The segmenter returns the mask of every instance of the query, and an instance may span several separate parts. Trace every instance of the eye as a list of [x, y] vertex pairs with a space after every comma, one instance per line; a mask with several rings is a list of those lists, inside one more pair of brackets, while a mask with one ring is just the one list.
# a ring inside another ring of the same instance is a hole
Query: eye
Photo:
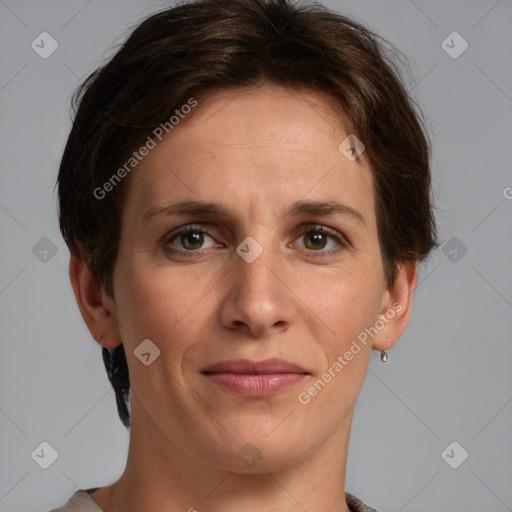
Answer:
[[[339, 247], [347, 247], [348, 243], [345, 237], [340, 233], [321, 225], [316, 225], [308, 228], [300, 238], [306, 240], [302, 247], [313, 252], [319, 252], [318, 256], [327, 256], [340, 251]], [[329, 239], [334, 243], [327, 247], [329, 243]]]
[[[169, 248], [173, 252], [200, 252], [199, 250], [204, 248], [205, 236], [213, 241], [212, 237], [208, 235], [206, 230], [200, 226], [189, 225], [178, 229], [170, 234], [165, 241], [166, 248]], [[177, 243], [182, 247], [175, 247]]]
[[[199, 225], [188, 225], [177, 229], [170, 233], [164, 240], [165, 249], [170, 252], [176, 254], [181, 254], [187, 256], [198, 256], [206, 252], [202, 249], [209, 249], [215, 247], [223, 247], [219, 244], [210, 236], [205, 228]], [[322, 225], [313, 225], [304, 231], [299, 240], [305, 239], [305, 243], [297, 245], [299, 248], [304, 249], [312, 253], [317, 253], [315, 257], [329, 256], [349, 246], [349, 244], [345, 236], [338, 232]], [[209, 246], [205, 247], [205, 238], [209, 238], [213, 242]]]

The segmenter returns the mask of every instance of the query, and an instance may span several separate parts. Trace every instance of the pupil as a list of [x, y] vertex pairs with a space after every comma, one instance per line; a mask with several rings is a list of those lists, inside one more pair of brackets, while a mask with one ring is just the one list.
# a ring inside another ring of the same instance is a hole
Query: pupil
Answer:
[[195, 245], [200, 244], [200, 243], [202, 239], [202, 233], [187, 233], [184, 238], [185, 243], [184, 246], [186, 247], [189, 245]]
[[313, 244], [312, 244], [314, 247], [318, 247], [318, 243], [320, 243], [321, 245], [323, 234], [314, 234], [309, 236], [310, 240], [313, 240]]

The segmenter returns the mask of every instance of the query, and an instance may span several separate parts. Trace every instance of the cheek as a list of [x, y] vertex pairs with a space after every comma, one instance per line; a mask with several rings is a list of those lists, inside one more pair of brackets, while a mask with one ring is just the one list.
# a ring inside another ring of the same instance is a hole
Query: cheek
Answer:
[[309, 290], [315, 290], [309, 295], [308, 306], [322, 319], [333, 335], [335, 340], [333, 349], [341, 349], [353, 337], [373, 323], [377, 317], [380, 308], [381, 290], [375, 283], [380, 283], [378, 276], [364, 275], [355, 272], [349, 275], [345, 274], [336, 276], [329, 276], [323, 280], [323, 287], [318, 282]]
[[[181, 367], [183, 356], [191, 339], [196, 325], [191, 319], [195, 311], [194, 307], [205, 294], [197, 289], [197, 283], [189, 283], [185, 273], [173, 272], [166, 272], [161, 268], [145, 264], [136, 258], [127, 264], [120, 261], [116, 276], [116, 302], [121, 336], [124, 344], [133, 388], [146, 404], [154, 403], [155, 397], [172, 395], [179, 402], [179, 390], [183, 387]], [[147, 367], [139, 357], [143, 352], [139, 347], [146, 347], [144, 352], [150, 352], [150, 360], [155, 354], [159, 354]], [[152, 344], [141, 345], [144, 340], [150, 340]]]
[[137, 264], [137, 261], [125, 256], [127, 254], [126, 248], [121, 245], [119, 249], [120, 256], [116, 264], [114, 274], [114, 286], [116, 297], [117, 319], [119, 323], [123, 341], [126, 346], [130, 346], [132, 350], [144, 339], [156, 340], [159, 330], [158, 326], [164, 311], [168, 313], [169, 324], [173, 321], [172, 295], [168, 294], [163, 298], [158, 281], [154, 280], [144, 267]]
[[157, 265], [149, 261], [151, 255], [143, 254], [135, 255], [131, 261], [120, 261], [116, 274], [118, 295], [118, 319], [124, 336], [123, 341], [134, 348], [144, 339], [151, 339], [159, 348], [163, 354], [172, 345], [173, 359], [177, 360], [180, 353], [185, 350], [187, 344], [195, 329], [199, 328], [204, 309], [212, 299], [216, 281], [212, 272], [206, 272], [201, 277], [185, 268], [174, 268]]
[[[375, 286], [361, 280], [357, 286], [347, 281], [328, 288], [329, 292], [314, 298], [314, 311], [329, 329], [324, 329], [324, 335], [318, 337], [319, 348], [324, 352], [324, 360], [320, 371], [303, 391], [299, 401], [302, 404], [308, 403], [323, 410], [329, 410], [333, 421], [342, 421], [360, 392], [367, 371], [371, 350], [371, 339], [364, 330], [372, 325], [377, 317], [380, 297]], [[329, 428], [328, 421], [324, 428]]]
[[374, 284], [380, 282], [376, 277], [353, 274], [337, 281], [331, 279], [325, 282], [327, 292], [313, 298], [315, 311], [329, 328], [329, 335], [320, 336], [318, 340], [320, 347], [324, 352], [324, 362], [320, 373], [312, 383], [313, 387], [306, 390], [307, 397], [320, 395], [316, 401], [318, 406], [323, 407], [330, 403], [335, 403], [336, 416], [343, 417], [347, 412], [347, 408], [355, 399], [359, 393], [365, 377], [371, 353], [372, 340], [365, 329], [373, 325], [378, 315], [380, 307], [380, 289]]

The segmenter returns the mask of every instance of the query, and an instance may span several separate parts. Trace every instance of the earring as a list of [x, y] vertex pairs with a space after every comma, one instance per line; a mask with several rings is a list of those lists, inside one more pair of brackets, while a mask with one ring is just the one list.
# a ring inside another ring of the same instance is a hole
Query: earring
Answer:
[[101, 345], [101, 339], [103, 336], [104, 335], [100, 335], [96, 338], [99, 344], [100, 343]]
[[[380, 355], [381, 361], [385, 363], [388, 359], [388, 355], [386, 351], [384, 350], [382, 350]], [[391, 343], [391, 339], [389, 338], [387, 338], [387, 340], [389, 344]]]

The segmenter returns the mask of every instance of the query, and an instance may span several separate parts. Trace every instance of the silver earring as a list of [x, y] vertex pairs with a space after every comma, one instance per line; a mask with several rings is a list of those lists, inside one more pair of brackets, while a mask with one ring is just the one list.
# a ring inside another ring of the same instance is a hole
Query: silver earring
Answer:
[[[385, 363], [388, 359], [388, 355], [386, 351], [384, 350], [382, 350], [380, 355], [381, 361]], [[389, 338], [387, 338], [388, 344], [391, 344], [391, 339]]]
[[[388, 354], [385, 350], [381, 350], [380, 353], [380, 359], [384, 364], [388, 359]], [[391, 345], [391, 338], [388, 338], [388, 344]]]

